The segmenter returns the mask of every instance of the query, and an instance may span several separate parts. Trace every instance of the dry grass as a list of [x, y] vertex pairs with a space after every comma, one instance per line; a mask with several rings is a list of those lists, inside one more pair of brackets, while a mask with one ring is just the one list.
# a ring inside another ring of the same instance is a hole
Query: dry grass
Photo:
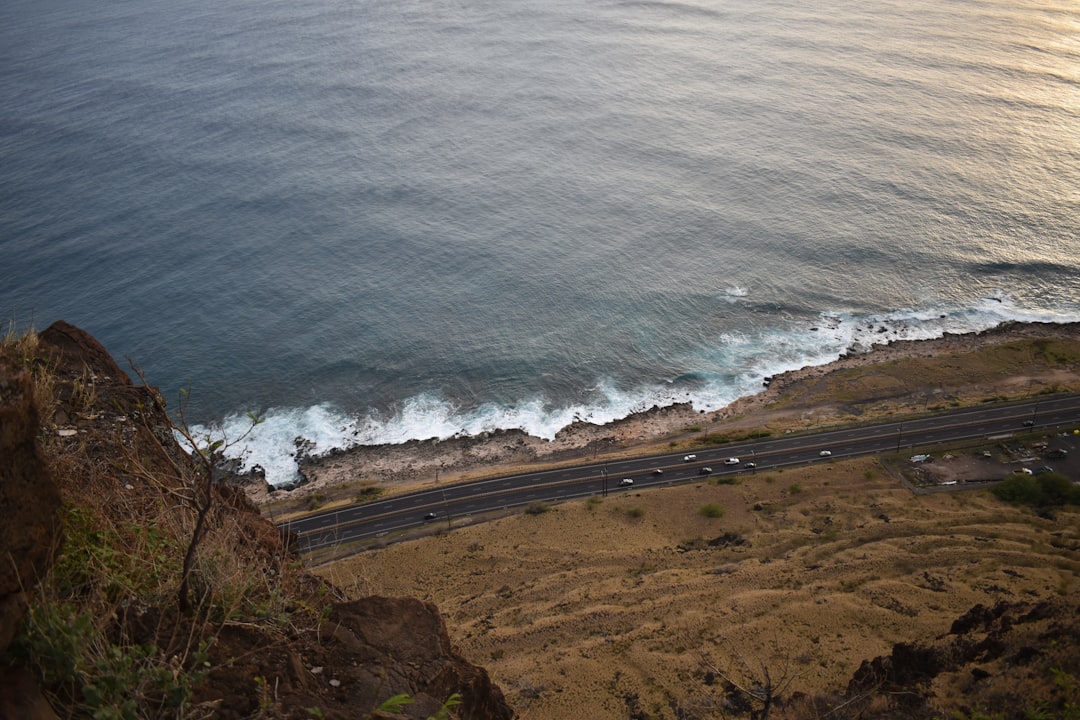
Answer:
[[[1073, 590], [1080, 575], [1080, 553], [1061, 548], [1080, 539], [1076, 514], [1052, 522], [1001, 504], [984, 491], [912, 497], [869, 458], [777, 473], [771, 483], [763, 475], [749, 476], [739, 485], [700, 484], [636, 492], [558, 506], [543, 515], [514, 517], [368, 553], [321, 570], [329, 579], [353, 592], [413, 596], [435, 602], [447, 617], [452, 636], [466, 654], [487, 667], [525, 719], [566, 718], [588, 707], [590, 719], [624, 718], [635, 709], [656, 718], [676, 717], [677, 708], [704, 708], [719, 700], [720, 688], [710, 684], [709, 666], [724, 665], [730, 671], [765, 663], [775, 677], [790, 678], [790, 691], [817, 693], [842, 689], [861, 661], [888, 652], [895, 641], [932, 638], [946, 632], [954, 619], [977, 603], [1048, 597]], [[706, 517], [699, 509], [710, 502], [724, 507], [723, 518]]]
[[[304, 596], [295, 583], [306, 582], [300, 564], [287, 558], [276, 535], [253, 509], [229, 503], [229, 489], [219, 494], [193, 568], [195, 607], [187, 616], [177, 611], [177, 593], [183, 557], [194, 527], [193, 490], [182, 452], [174, 445], [168, 420], [146, 408], [124, 415], [114, 396], [118, 386], [97, 381], [87, 368], [59, 368], [56, 358], [41, 354], [37, 336], [9, 333], [0, 340], [0, 357], [9, 365], [32, 373], [35, 405], [43, 424], [40, 436], [42, 468], [57, 484], [63, 504], [60, 514], [63, 538], [48, 574], [29, 591], [31, 608], [24, 627], [13, 643], [10, 655], [35, 673], [54, 707], [90, 717], [214, 717], [214, 708], [194, 702], [194, 688], [210, 671], [209, 654], [223, 629], [235, 624], [253, 624], [282, 639], [297, 633], [296, 624], [315, 625], [319, 609], [302, 606]], [[72, 423], [70, 434], [52, 423], [59, 414]]]
[[[913, 496], [888, 469], [871, 458], [745, 476], [739, 485], [698, 484], [630, 493], [560, 505], [545, 514], [516, 516], [374, 551], [319, 570], [351, 593], [415, 596], [435, 602], [447, 617], [452, 637], [466, 655], [486, 666], [525, 719], [715, 717], [728, 716], [716, 670], [760, 680], [763, 666], [792, 693], [841, 692], [862, 661], [888, 652], [896, 642], [930, 640], [946, 632], [955, 619], [975, 605], [1064, 596], [1080, 587], [1080, 532], [1075, 511], [1047, 521], [1026, 510], [1005, 507], [984, 490]], [[1050, 337], [1031, 337], [1048, 329], [1023, 327], [996, 335], [947, 338], [930, 343], [901, 343], [869, 356], [853, 356], [826, 368], [808, 368], [777, 380], [762, 396], [740, 401], [690, 433], [661, 436], [633, 447], [692, 451], [703, 437], [765, 431], [771, 434], [1080, 388], [1080, 344], [1072, 327]], [[722, 517], [710, 517], [705, 506], [723, 507]]]

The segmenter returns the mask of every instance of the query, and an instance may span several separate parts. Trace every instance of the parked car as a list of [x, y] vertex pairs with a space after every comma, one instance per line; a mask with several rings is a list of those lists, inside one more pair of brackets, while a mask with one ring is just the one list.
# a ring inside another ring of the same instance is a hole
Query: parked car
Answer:
[[619, 483], [620, 486], [629, 486], [633, 485], [634, 481], [630, 478], [623, 478]]
[[724, 461], [724, 465], [733, 466], [738, 465], [740, 461], [738, 457], [730, 457]]

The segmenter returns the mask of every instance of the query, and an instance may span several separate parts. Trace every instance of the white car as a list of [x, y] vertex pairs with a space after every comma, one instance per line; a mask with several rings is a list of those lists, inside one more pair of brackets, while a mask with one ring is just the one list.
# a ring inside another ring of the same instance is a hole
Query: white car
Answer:
[[690, 462], [696, 459], [697, 456], [693, 454], [689, 454], [691, 455], [686, 455], [683, 460], [685, 462]]
[[733, 466], [738, 465], [740, 462], [739, 458], [735, 457], [730, 457], [724, 461], [724, 465]]
[[630, 478], [625, 478], [621, 480], [620, 479], [619, 485], [622, 486], [629, 486], [633, 485], [634, 481]]
[[819, 452], [819, 456], [823, 457], [827, 457], [832, 455], [831, 451], [827, 450], [823, 450]]

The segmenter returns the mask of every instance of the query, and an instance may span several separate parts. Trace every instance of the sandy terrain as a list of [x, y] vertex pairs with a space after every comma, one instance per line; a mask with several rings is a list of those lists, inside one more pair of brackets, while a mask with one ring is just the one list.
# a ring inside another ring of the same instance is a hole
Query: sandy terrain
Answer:
[[[888, 652], [894, 642], [935, 638], [975, 604], [1069, 596], [1080, 588], [1080, 514], [1065, 511], [1049, 518], [1003, 505], [984, 490], [915, 495], [880, 458], [867, 458], [775, 472], [744, 473], [737, 484], [699, 484], [621, 492], [404, 542], [322, 567], [318, 571], [354, 596], [376, 594], [413, 596], [436, 602], [464, 655], [487, 667], [524, 719], [723, 717], [720, 673], [749, 683], [768, 672], [774, 682], [785, 681], [785, 695], [842, 690], [862, 661]], [[660, 444], [693, 447], [703, 434], [765, 428], [770, 432], [1079, 387], [1080, 347], [1075, 326], [1021, 326], [991, 334], [886, 349], [774, 379], [767, 392], [711, 416], [697, 428], [686, 430], [693, 411], [668, 425]], [[981, 450], [933, 460], [945, 481], [980, 471]], [[603, 432], [625, 433], [612, 451], [633, 451], [650, 443], [632, 441], [634, 420]], [[431, 460], [422, 453], [410, 461], [416, 468]], [[458, 473], [481, 472], [461, 462]], [[1005, 472], [1007, 457], [995, 459]]]

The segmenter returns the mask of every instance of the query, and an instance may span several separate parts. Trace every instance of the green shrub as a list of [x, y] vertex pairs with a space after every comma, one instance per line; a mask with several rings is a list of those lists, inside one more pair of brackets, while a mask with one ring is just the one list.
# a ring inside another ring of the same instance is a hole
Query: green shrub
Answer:
[[719, 445], [734, 442], [743, 442], [756, 439], [766, 438], [771, 436], [771, 432], [767, 430], [753, 430], [741, 432], [705, 434], [694, 439], [693, 442], [698, 445]]
[[1049, 472], [1035, 476], [1022, 473], [1014, 473], [993, 487], [992, 492], [999, 499], [1007, 503], [1037, 507], [1050, 507], [1068, 504], [1080, 504], [1080, 489], [1059, 473]]
[[36, 587], [36, 596], [22, 629], [10, 648], [13, 656], [35, 671], [54, 703], [100, 719], [143, 717], [147, 707], [170, 709], [180, 718], [192, 695], [192, 689], [210, 669], [207, 652], [211, 640], [190, 640], [182, 654], [188, 659], [180, 666], [164, 649], [132, 641], [114, 623], [118, 606], [149, 607], [170, 601], [181, 563], [183, 543], [166, 528], [129, 523], [109, 525], [83, 507], [66, 506], [61, 513], [66, 540], [46, 578]]
[[728, 475], [724, 476], [711, 476], [708, 482], [712, 485], [737, 485], [740, 481], [738, 477], [733, 475]]
[[708, 503], [703, 505], [699, 509], [699, 514], [707, 518], [719, 518], [723, 516], [724, 512], [723, 506], [718, 503]]
[[357, 504], [371, 502], [379, 498], [384, 492], [384, 488], [373, 486], [369, 486], [361, 489], [354, 497], [353, 502]]

